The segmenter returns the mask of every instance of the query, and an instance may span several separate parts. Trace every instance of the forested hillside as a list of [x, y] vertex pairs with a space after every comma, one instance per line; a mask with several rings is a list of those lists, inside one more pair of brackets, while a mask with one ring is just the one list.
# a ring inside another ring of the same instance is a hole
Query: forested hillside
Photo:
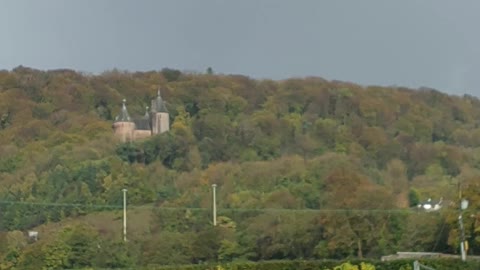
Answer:
[[[318, 78], [291, 79], [282, 81], [256, 80], [237, 75], [187, 74], [170, 69], [154, 72], [122, 72], [114, 70], [97, 76], [66, 70], [42, 71], [19, 67], [11, 71], [0, 71], [0, 243], [1, 269], [39, 269], [40, 264], [46, 267], [118, 267], [135, 265], [178, 264], [237, 260], [374, 258], [400, 250], [457, 253], [459, 240], [458, 223], [459, 192], [471, 202], [464, 222], [471, 253], [480, 253], [479, 233], [480, 220], [476, 213], [480, 203], [480, 100], [471, 96], [450, 96], [431, 89], [369, 87]], [[112, 124], [124, 97], [131, 115], [142, 115], [160, 87], [170, 113], [171, 131], [142, 141], [122, 144], [113, 137]], [[122, 188], [128, 188], [129, 216], [129, 241], [123, 244], [121, 232]], [[429, 198], [443, 200], [443, 209], [437, 212], [420, 212], [415, 205]], [[214, 182], [217, 186], [218, 227], [212, 227], [211, 186]], [[38, 241], [29, 240], [24, 233], [32, 229], [40, 231]]]

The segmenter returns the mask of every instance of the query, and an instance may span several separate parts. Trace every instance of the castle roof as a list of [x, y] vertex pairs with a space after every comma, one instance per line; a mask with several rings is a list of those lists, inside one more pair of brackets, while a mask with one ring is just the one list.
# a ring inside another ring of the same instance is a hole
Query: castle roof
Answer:
[[149, 130], [151, 129], [150, 116], [148, 112], [149, 107], [147, 105], [145, 114], [143, 117], [136, 119], [134, 119], [134, 124], [135, 122], [136, 129], [141, 130]]
[[158, 90], [157, 97], [152, 104], [152, 112], [163, 112], [168, 113], [168, 111], [166, 107], [165, 103], [162, 98], [160, 92], [160, 90]]
[[122, 110], [121, 108], [120, 114], [115, 117], [115, 122], [131, 122], [131, 119], [127, 110], [126, 105], [126, 101], [127, 100], [123, 99], [122, 104]]

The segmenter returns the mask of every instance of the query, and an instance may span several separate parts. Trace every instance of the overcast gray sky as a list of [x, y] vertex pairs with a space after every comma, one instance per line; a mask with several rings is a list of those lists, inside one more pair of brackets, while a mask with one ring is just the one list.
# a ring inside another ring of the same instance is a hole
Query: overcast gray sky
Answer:
[[284, 79], [290, 77], [318, 76], [369, 85], [398, 85], [412, 87], [428, 86], [448, 93], [480, 95], [480, 15], [480, 0], [453, 1], [449, 0], [255, 0], [78, 0], [0, 0], [0, 69], [9, 69], [21, 65], [42, 69], [68, 68], [95, 73], [114, 68], [133, 71], [158, 70], [165, 67], [204, 72], [210, 65], [217, 73], [242, 74], [256, 78]]

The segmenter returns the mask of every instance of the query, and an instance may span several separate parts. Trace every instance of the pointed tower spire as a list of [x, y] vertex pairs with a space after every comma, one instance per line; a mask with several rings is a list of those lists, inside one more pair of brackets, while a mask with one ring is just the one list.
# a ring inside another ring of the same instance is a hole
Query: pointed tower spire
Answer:
[[117, 117], [116, 115], [115, 121], [118, 122], [130, 122], [131, 120], [131, 119], [127, 110], [126, 105], [126, 99], [123, 99], [122, 102], [122, 108], [119, 115]]
[[144, 117], [147, 118], [151, 117], [150, 116], [149, 111], [149, 106], [146, 106], [145, 109], [145, 113]]
[[163, 100], [161, 96], [161, 94], [160, 87], [157, 92], [157, 97], [152, 104], [152, 112], [163, 112], [168, 113], [168, 111]]

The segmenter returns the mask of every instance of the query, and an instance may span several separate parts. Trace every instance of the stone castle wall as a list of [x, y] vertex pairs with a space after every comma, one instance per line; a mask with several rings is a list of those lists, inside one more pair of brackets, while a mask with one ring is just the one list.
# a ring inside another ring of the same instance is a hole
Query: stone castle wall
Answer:
[[113, 124], [114, 132], [115, 136], [121, 140], [123, 142], [131, 141], [135, 139], [134, 138], [135, 124], [132, 122], [116, 122]]
[[162, 112], [158, 112], [153, 115], [152, 128], [153, 134], [160, 134], [169, 130], [169, 114], [167, 113]]
[[134, 130], [133, 139], [135, 140], [139, 140], [147, 138], [151, 136], [152, 134], [153, 133], [149, 130]]

